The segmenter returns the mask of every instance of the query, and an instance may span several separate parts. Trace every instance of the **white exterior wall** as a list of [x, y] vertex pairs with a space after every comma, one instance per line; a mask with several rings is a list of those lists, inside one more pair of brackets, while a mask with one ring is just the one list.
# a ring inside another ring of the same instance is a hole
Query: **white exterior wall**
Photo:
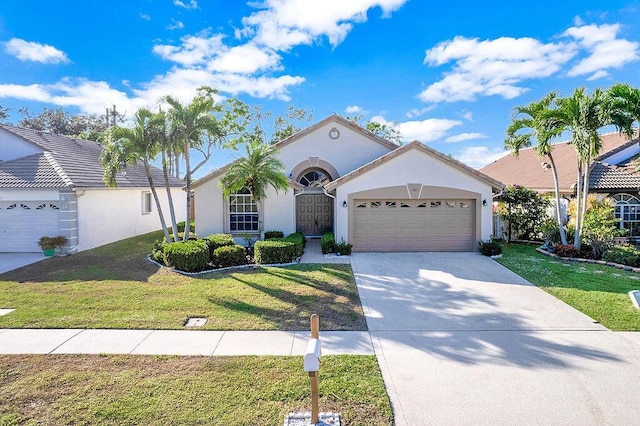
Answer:
[[285, 236], [295, 232], [296, 228], [295, 205], [296, 202], [293, 188], [289, 188], [285, 194], [282, 190], [277, 195], [273, 188], [269, 188], [267, 192], [267, 197], [262, 200], [262, 205], [264, 221], [263, 227], [264, 231], [278, 230], [283, 232]]
[[211, 234], [224, 233], [225, 213], [225, 204], [223, 201], [223, 191], [219, 185], [221, 176], [210, 180], [197, 187], [194, 191], [195, 195], [195, 228], [196, 234], [203, 237]]
[[29, 143], [13, 134], [8, 132], [3, 129], [0, 129], [0, 161], [7, 161], [43, 152], [43, 150]]
[[[482, 216], [480, 222], [481, 230], [480, 235], [483, 240], [489, 239], [492, 235], [492, 189], [489, 184], [424, 152], [412, 149], [395, 158], [374, 168], [343, 184], [336, 189], [335, 216], [335, 235], [337, 242], [342, 238], [348, 241], [348, 214], [350, 206], [344, 209], [343, 201], [348, 200], [349, 194], [377, 188], [405, 185], [411, 183], [419, 183], [423, 185], [457, 189], [479, 193], [482, 197], [480, 201]], [[422, 193], [420, 198], [429, 198], [428, 194]], [[482, 206], [482, 200], [487, 200], [487, 206]]]
[[[344, 175], [373, 160], [391, 151], [391, 149], [355, 131], [336, 122], [330, 122], [315, 131], [280, 148], [280, 159], [285, 167], [285, 173], [287, 177], [297, 165], [311, 157], [317, 157], [329, 163], [339, 172], [340, 176]], [[340, 137], [334, 140], [329, 137], [329, 131], [335, 127], [340, 131]]]
[[[151, 189], [147, 188], [116, 188], [114, 189], [90, 189], [77, 191], [78, 227], [79, 251], [85, 250], [127, 238], [161, 229], [160, 222], [155, 203], [152, 196], [152, 212], [148, 214], [142, 214], [142, 193]], [[172, 188], [172, 194], [176, 215], [177, 222], [184, 221], [186, 208], [185, 193], [181, 188]], [[171, 225], [169, 208], [165, 188], [157, 188], [167, 226]]]

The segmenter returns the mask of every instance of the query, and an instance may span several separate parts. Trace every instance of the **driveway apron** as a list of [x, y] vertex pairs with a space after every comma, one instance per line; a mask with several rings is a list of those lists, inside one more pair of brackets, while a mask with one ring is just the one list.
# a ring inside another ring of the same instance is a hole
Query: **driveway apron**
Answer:
[[357, 253], [352, 256], [352, 265], [374, 347], [393, 407], [396, 425], [467, 424], [536, 424], [571, 425], [640, 424], [640, 345], [633, 339], [608, 330], [590, 318], [534, 286], [494, 261], [477, 253]]

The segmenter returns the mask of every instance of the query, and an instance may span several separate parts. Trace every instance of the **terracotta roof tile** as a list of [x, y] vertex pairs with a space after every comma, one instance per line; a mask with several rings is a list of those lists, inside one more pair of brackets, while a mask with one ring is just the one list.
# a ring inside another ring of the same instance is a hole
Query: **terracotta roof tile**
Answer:
[[[544, 164], [549, 163], [548, 157], [538, 157], [532, 147], [520, 151], [518, 159], [510, 154], [480, 169], [481, 172], [508, 185], [518, 184], [542, 192], [549, 192], [554, 190], [552, 170]], [[553, 144], [552, 154], [558, 169], [559, 184], [561, 192], [572, 192], [577, 176], [577, 160], [574, 148], [567, 142]], [[631, 141], [626, 137], [616, 132], [602, 135], [602, 148], [600, 158], [639, 142], [637, 138]]]

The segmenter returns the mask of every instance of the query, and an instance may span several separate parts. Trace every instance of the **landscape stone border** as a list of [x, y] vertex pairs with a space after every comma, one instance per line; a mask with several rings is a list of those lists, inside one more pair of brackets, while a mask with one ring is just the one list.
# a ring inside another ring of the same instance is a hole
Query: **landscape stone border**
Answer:
[[562, 257], [554, 253], [551, 253], [539, 247], [535, 250], [542, 254], [565, 261], [569, 261], [573, 262], [595, 264], [609, 266], [619, 269], [640, 274], [640, 268], [638, 268], [612, 262], [608, 262], [601, 260], [578, 258]]

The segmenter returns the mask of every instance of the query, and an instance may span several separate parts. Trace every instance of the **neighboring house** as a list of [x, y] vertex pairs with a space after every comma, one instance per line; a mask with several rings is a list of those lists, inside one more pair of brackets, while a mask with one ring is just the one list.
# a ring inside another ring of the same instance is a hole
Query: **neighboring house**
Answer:
[[324, 231], [334, 231], [337, 242], [343, 239], [353, 244], [355, 251], [475, 251], [479, 241], [492, 235], [491, 201], [493, 192], [504, 188], [501, 183], [419, 142], [413, 142], [400, 147], [338, 116], [334, 115], [276, 144], [289, 179], [289, 191], [277, 193], [270, 188], [267, 197], [259, 203], [262, 215], [248, 194], [236, 194], [224, 199], [220, 181], [226, 170], [226, 166], [194, 182], [193, 187], [196, 204], [196, 232], [201, 236], [225, 231], [239, 237], [246, 232], [257, 234], [263, 219], [263, 230], [280, 230], [286, 234], [298, 231], [307, 236], [319, 236]]
[[[631, 139], [616, 132], [602, 135], [602, 146], [601, 153], [591, 165], [589, 185], [590, 193], [602, 194], [611, 198], [616, 203], [615, 214], [620, 221], [620, 227], [629, 229], [631, 236], [640, 236], [640, 174], [635, 172], [630, 162], [640, 156], [640, 149], [638, 137]], [[540, 193], [553, 194], [554, 190], [552, 171], [547, 157], [538, 157], [532, 148], [522, 149], [517, 158], [510, 154], [480, 169], [481, 172], [508, 185], [521, 185], [532, 189]], [[560, 191], [564, 202], [561, 210], [566, 215], [566, 206], [575, 193], [577, 174], [577, 160], [575, 151], [569, 141], [553, 144], [552, 154], [558, 170]]]
[[[40, 237], [63, 235], [69, 240], [63, 249], [68, 252], [81, 251], [140, 234], [159, 229], [160, 223], [142, 163], [118, 173], [116, 188], [107, 187], [103, 180], [103, 169], [100, 162], [100, 155], [103, 148], [98, 142], [82, 140], [0, 124], [0, 252], [33, 252], [41, 251], [37, 243]], [[177, 216], [182, 220], [185, 210], [183, 182], [172, 178], [171, 185]], [[162, 171], [154, 168], [153, 175], [161, 199], [164, 215], [169, 220], [168, 206]]]

